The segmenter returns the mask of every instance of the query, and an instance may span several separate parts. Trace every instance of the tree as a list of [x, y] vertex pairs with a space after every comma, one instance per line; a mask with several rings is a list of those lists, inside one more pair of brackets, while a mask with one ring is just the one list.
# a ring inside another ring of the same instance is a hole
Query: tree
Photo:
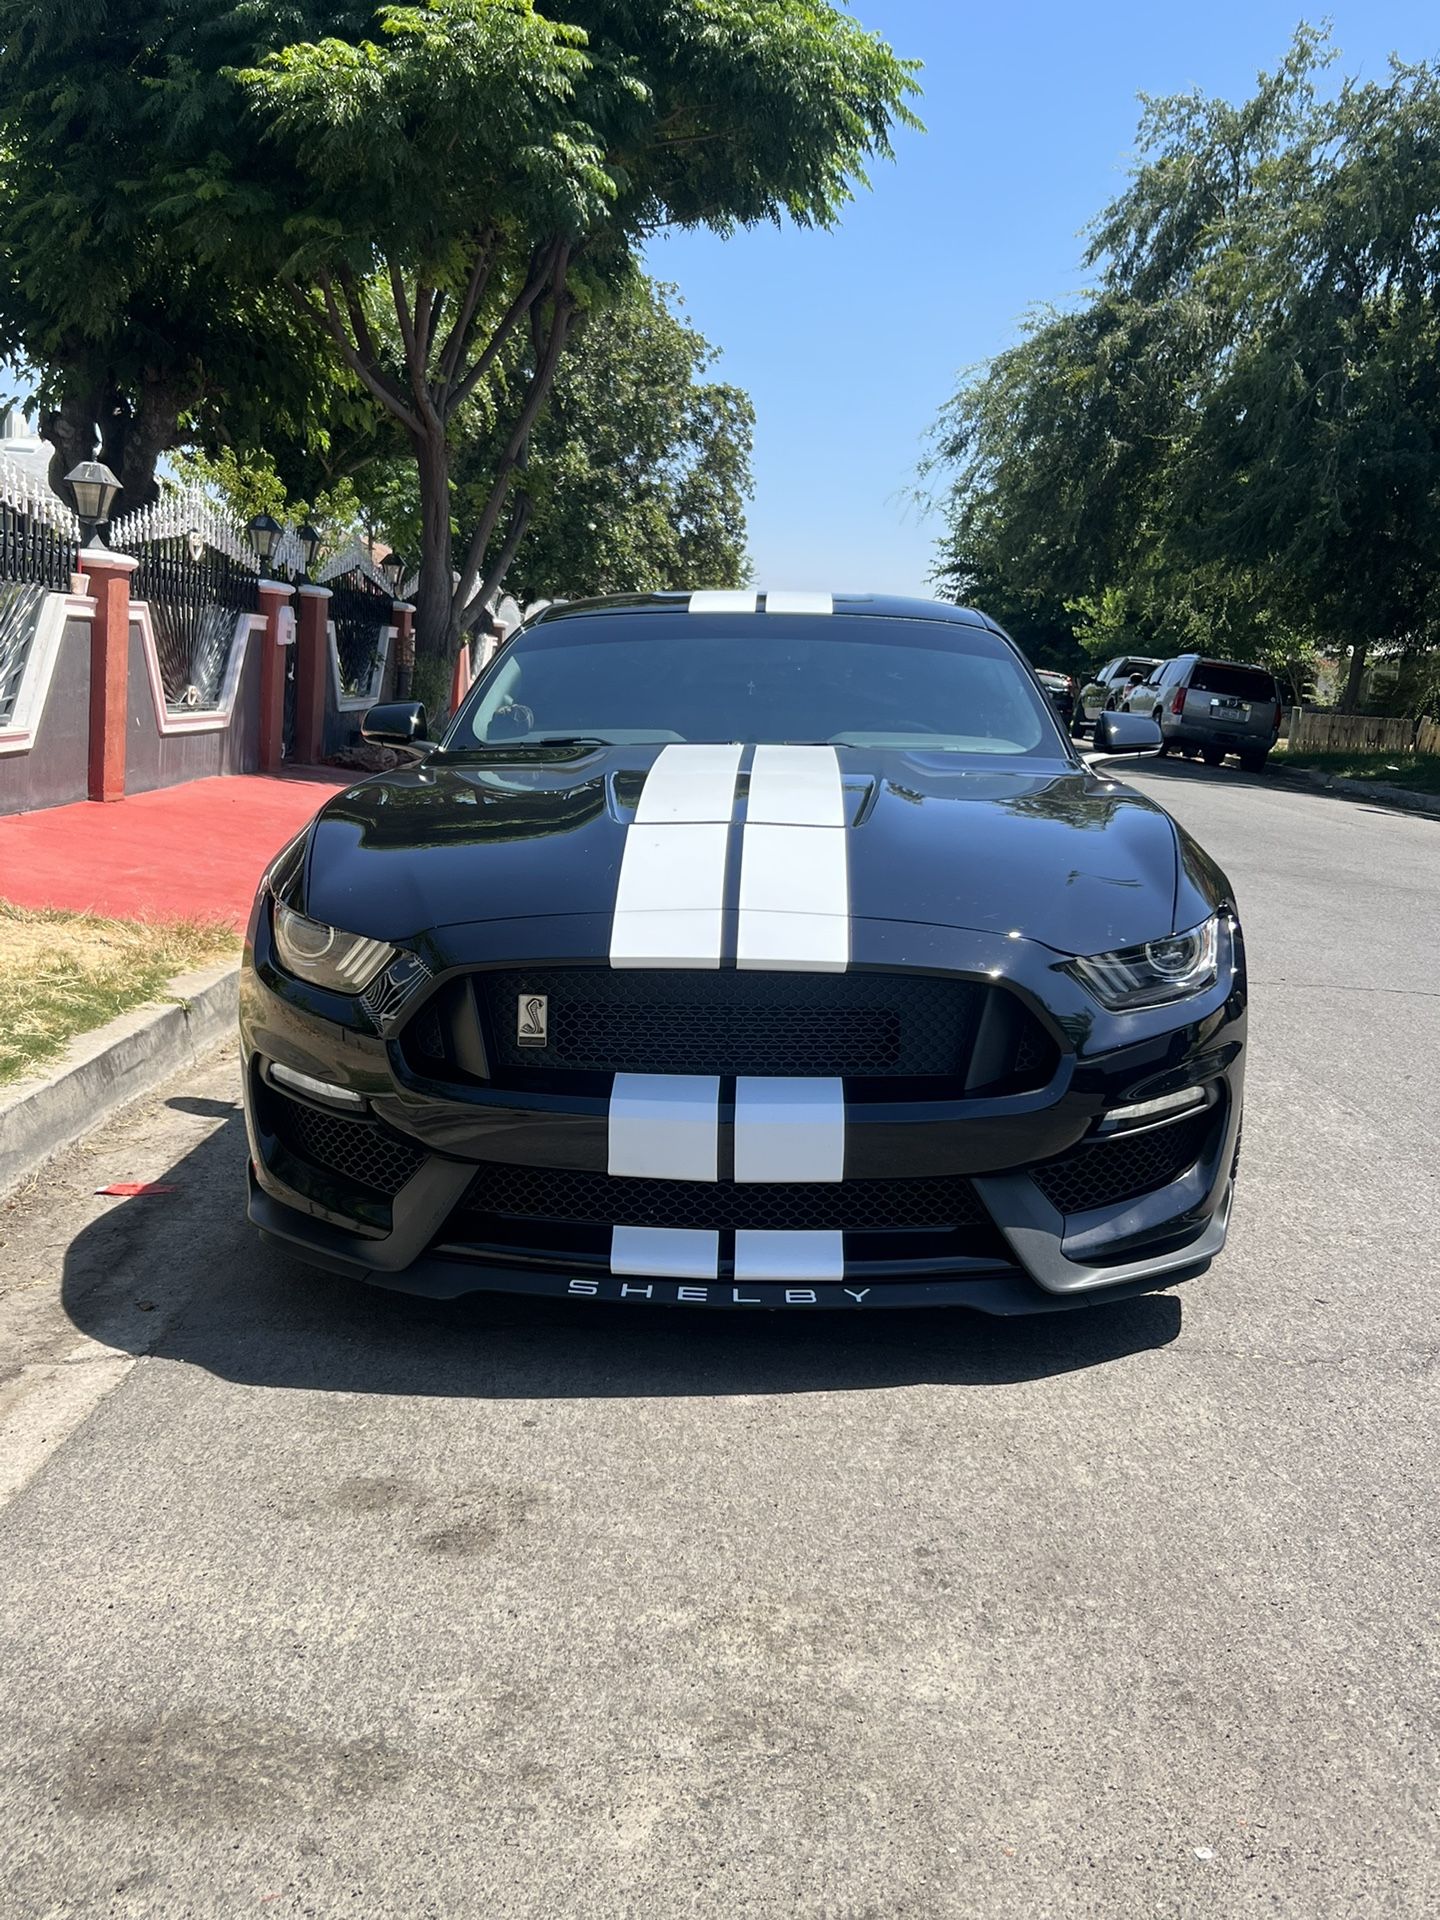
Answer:
[[125, 507], [147, 504], [160, 454], [192, 437], [253, 448], [277, 432], [320, 441], [347, 406], [347, 376], [329, 345], [297, 327], [292, 308], [272, 287], [232, 272], [225, 261], [202, 261], [157, 209], [156, 185], [173, 166], [229, 137], [245, 106], [226, 69], [255, 59], [304, 26], [315, 10], [296, 5], [236, 7], [225, 0], [132, 0], [124, 7], [91, 3], [56, 8], [49, 0], [4, 0], [0, 7], [0, 354], [30, 372], [43, 431], [54, 443], [53, 486], [76, 462], [99, 454], [123, 482]]
[[1072, 312], [1038, 316], [1019, 345], [964, 384], [943, 419], [936, 463], [950, 479], [938, 576], [955, 592], [990, 583], [1048, 621], [1062, 608], [1082, 641], [1169, 654], [1194, 644], [1270, 661], [1300, 680], [1319, 641], [1351, 650], [1345, 705], [1355, 705], [1371, 640], [1412, 649], [1434, 644], [1440, 564], [1440, 154], [1435, 145], [1440, 79], [1434, 67], [1395, 67], [1388, 80], [1320, 97], [1317, 78], [1330, 56], [1323, 36], [1302, 28], [1282, 65], [1240, 106], [1194, 94], [1145, 104], [1139, 166], [1128, 189], [1097, 221], [1087, 262], [1100, 278]]
[[[673, 308], [674, 292], [641, 282], [630, 295], [592, 316], [562, 366], [550, 404], [537, 425], [528, 464], [516, 482], [515, 504], [523, 528], [509, 573], [523, 599], [676, 588], [687, 585], [740, 586], [746, 577], [745, 518], [754, 417], [749, 397], [734, 387], [705, 381], [716, 352]], [[458, 491], [477, 502], [492, 482], [494, 447], [481, 442], [464, 451], [457, 462]]]
[[[563, 363], [550, 404], [537, 425], [529, 459], [517, 480], [518, 551], [491, 561], [522, 600], [658, 590], [689, 585], [740, 586], [746, 577], [745, 523], [754, 417], [749, 397], [734, 387], [706, 380], [718, 354], [682, 316], [677, 291], [641, 280], [620, 300], [588, 319]], [[273, 456], [239, 458], [232, 449], [181, 455], [173, 463], [180, 474], [219, 491], [238, 515], [305, 513], [325, 524], [362, 524], [406, 555], [416, 552], [421, 521], [416, 470], [404, 447], [381, 432], [368, 442], [350, 438], [332, 449], [346, 470], [337, 477], [328, 461], [304, 460], [299, 449], [285, 445]], [[475, 407], [469, 433], [455, 448], [451, 489], [462, 516], [477, 512], [492, 483], [498, 426], [492, 414]]]
[[[282, 287], [305, 322], [333, 345], [379, 409], [401, 426], [416, 463], [422, 517], [417, 679], [427, 688], [440, 677], [497, 543], [506, 546], [505, 508], [579, 315], [599, 311], [630, 279], [639, 242], [668, 223], [728, 229], [785, 216], [803, 225], [833, 223], [870, 157], [888, 154], [890, 129], [909, 115], [914, 69], [825, 0], [423, 0], [368, 9], [333, 8], [323, 38], [296, 38], [237, 75], [250, 115], [241, 139], [171, 173], [164, 208], [204, 261], [245, 261], [257, 283]], [[500, 447], [484, 502], [456, 544], [451, 459], [470, 404], [488, 394], [495, 405]]]

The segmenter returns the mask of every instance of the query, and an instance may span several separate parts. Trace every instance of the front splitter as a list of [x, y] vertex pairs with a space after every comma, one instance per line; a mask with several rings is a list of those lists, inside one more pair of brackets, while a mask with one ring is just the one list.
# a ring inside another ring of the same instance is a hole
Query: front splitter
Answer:
[[439, 1300], [458, 1299], [473, 1293], [501, 1293], [553, 1300], [562, 1299], [697, 1310], [786, 1313], [849, 1312], [895, 1309], [966, 1308], [1002, 1317], [1071, 1311], [1156, 1291], [1193, 1276], [1186, 1271], [1070, 1296], [1050, 1294], [1019, 1273], [911, 1282], [785, 1284], [713, 1282], [706, 1283], [575, 1275], [502, 1267], [438, 1255], [425, 1256], [398, 1273], [367, 1269], [262, 1228], [262, 1238], [309, 1264], [344, 1274], [374, 1287]]

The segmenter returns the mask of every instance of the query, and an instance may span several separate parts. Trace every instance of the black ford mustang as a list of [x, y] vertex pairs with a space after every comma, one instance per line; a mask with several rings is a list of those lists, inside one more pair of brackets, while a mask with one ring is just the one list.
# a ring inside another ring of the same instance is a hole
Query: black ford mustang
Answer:
[[[554, 606], [503, 648], [435, 747], [336, 796], [266, 875], [250, 925], [241, 1006], [252, 1220], [301, 1256], [376, 1283], [443, 1297], [480, 1289], [680, 1305], [799, 1309], [956, 1304], [1009, 1313], [1078, 1305], [1169, 1284], [1202, 1271], [1225, 1240], [1240, 1129], [1246, 992], [1240, 929], [1226, 876], [1164, 811], [1080, 759], [1013, 644], [982, 614], [933, 603], [807, 595], [701, 593]], [[422, 710], [392, 705], [367, 717], [372, 740], [423, 742]], [[1151, 720], [1102, 715], [1102, 753], [1157, 746]]]

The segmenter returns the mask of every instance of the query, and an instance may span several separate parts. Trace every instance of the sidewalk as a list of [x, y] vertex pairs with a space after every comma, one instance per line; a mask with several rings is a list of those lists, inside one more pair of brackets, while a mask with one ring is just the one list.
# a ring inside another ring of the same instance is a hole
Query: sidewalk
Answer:
[[270, 858], [302, 827], [337, 788], [353, 783], [354, 775], [319, 768], [293, 777], [233, 776], [202, 779], [105, 804], [86, 802], [0, 818], [0, 897], [21, 906], [91, 911], [118, 918], [221, 920], [243, 931], [259, 878]]

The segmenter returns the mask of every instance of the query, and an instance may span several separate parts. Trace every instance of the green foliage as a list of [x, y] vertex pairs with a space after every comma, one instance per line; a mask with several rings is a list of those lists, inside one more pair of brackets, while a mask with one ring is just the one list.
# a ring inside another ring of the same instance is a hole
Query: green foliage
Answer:
[[313, 10], [302, 6], [236, 6], [217, 0], [130, 0], [125, 7], [90, 2], [58, 7], [49, 0], [2, 0], [0, 24], [0, 354], [31, 370], [31, 394], [57, 450], [53, 479], [97, 449], [126, 485], [125, 506], [140, 506], [152, 492], [157, 458], [187, 437], [254, 447], [273, 431], [313, 432], [337, 406], [337, 360], [326, 344], [297, 332], [292, 311], [274, 289], [218, 260], [204, 261], [157, 209], [161, 184], [172, 167], [233, 138], [244, 104], [225, 72], [235, 59], [254, 59], [288, 33], [303, 31]]
[[[420, 505], [419, 647], [449, 653], [465, 609], [524, 538], [535, 497], [521, 488], [507, 528], [501, 524], [519, 473], [539, 460], [531, 441], [572, 335], [625, 291], [644, 239], [664, 224], [708, 225], [719, 231], [768, 219], [830, 225], [871, 158], [888, 154], [891, 125], [908, 120], [914, 69], [827, 0], [424, 0], [351, 13], [235, 72], [248, 112], [236, 141], [172, 172], [165, 208], [204, 259], [246, 260], [259, 280], [286, 288], [299, 314], [328, 337], [375, 404], [404, 430], [416, 460]], [[474, 444], [476, 405], [493, 440], [493, 467], [483, 496], [456, 484], [455, 450]]]
[[522, 487], [533, 502], [532, 517], [513, 564], [512, 578], [525, 599], [675, 588], [688, 585], [739, 586], [746, 577], [744, 502], [749, 489], [754, 410], [747, 396], [734, 387], [705, 381], [716, 353], [674, 310], [666, 290], [642, 285], [631, 297], [592, 318], [558, 376], [552, 402], [537, 428]]
[[932, 471], [949, 482], [937, 579], [957, 594], [995, 591], [1026, 627], [1065, 616], [1086, 651], [1172, 653], [1194, 646], [1265, 661], [1303, 682], [1319, 649], [1350, 649], [1352, 701], [1371, 641], [1412, 648], [1436, 643], [1440, 540], [1440, 151], [1440, 68], [1396, 66], [1388, 78], [1321, 97], [1316, 76], [1331, 57], [1323, 36], [1302, 28], [1283, 64], [1239, 107], [1194, 94], [1146, 103], [1132, 184], [1095, 224], [1089, 261], [1099, 281], [1071, 312], [1036, 315], [1017, 346], [965, 381], [942, 419]]
[[[550, 405], [537, 424], [528, 458], [516, 480], [516, 496], [528, 509], [507, 581], [520, 600], [677, 588], [692, 584], [739, 586], [746, 580], [745, 503], [749, 493], [754, 408], [742, 391], [706, 379], [718, 355], [683, 316], [676, 291], [640, 280], [623, 298], [590, 318], [559, 372]], [[407, 555], [419, 549], [421, 514], [415, 466], [402, 458], [373, 462], [356, 476], [365, 520]], [[456, 449], [453, 482], [459, 513], [473, 516], [491, 485], [501, 422], [493, 415], [474, 419], [472, 435]]]
[[[581, 564], [592, 579], [634, 575], [647, 530], [663, 543], [652, 564], [724, 580], [737, 569], [749, 421], [742, 395], [691, 380], [684, 425], [638, 422], [630, 455], [658, 434], [672, 461], [628, 514], [617, 492], [631, 477], [617, 455], [613, 493], [596, 516], [614, 550], [564, 548], [540, 504], [597, 495], [599, 472], [567, 471], [561, 450], [540, 446], [538, 424], [573, 339], [621, 325], [643, 242], [667, 223], [727, 230], [765, 220], [830, 226], [909, 111], [916, 70], [830, 0], [187, 0], [0, 0], [0, 349], [34, 366], [63, 469], [99, 442], [138, 505], [163, 450], [188, 443], [236, 487], [272, 471], [290, 499], [310, 499], [404, 450], [416, 468], [420, 653], [448, 661], [465, 611], [522, 549], [547, 574]], [[585, 411], [582, 374], [568, 404]], [[486, 475], [470, 455], [488, 447]]]

